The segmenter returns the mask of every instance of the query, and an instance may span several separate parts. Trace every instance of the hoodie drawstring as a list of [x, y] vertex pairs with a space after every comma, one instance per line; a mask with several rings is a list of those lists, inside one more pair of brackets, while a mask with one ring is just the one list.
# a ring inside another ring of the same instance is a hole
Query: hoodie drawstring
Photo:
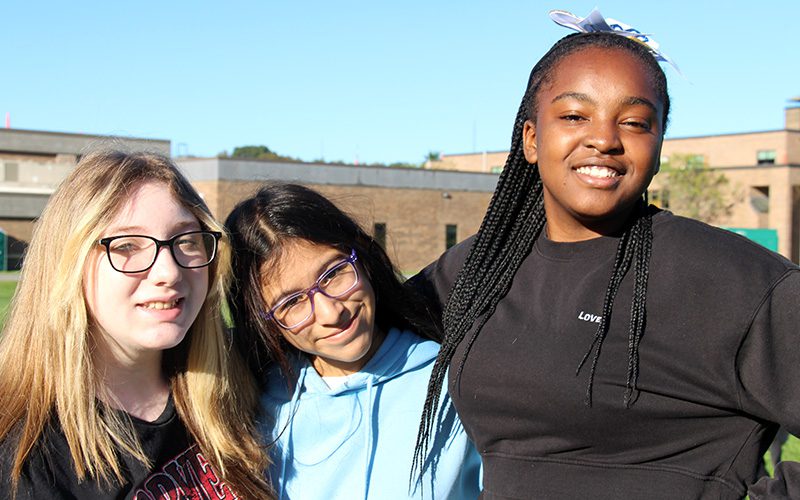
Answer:
[[367, 410], [366, 415], [367, 421], [365, 441], [365, 460], [364, 497], [363, 495], [364, 500], [368, 499], [369, 484], [372, 462], [374, 458], [373, 453], [373, 426], [373, 391], [374, 389], [372, 376], [367, 381], [366, 388]]
[[293, 453], [290, 456], [289, 449], [293, 447], [292, 436], [294, 417], [299, 405], [299, 396], [304, 385], [307, 369], [301, 369], [300, 373], [291, 399], [289, 405], [288, 421], [286, 423], [287, 431], [286, 445], [282, 448], [280, 490], [278, 493], [278, 500], [282, 500], [285, 491], [286, 479], [286, 465]]

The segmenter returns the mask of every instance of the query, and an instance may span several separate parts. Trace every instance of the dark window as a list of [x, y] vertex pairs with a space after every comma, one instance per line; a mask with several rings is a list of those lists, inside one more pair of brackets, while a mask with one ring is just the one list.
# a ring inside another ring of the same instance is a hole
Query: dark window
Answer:
[[457, 225], [453, 224], [447, 224], [445, 227], [445, 246], [447, 250], [457, 243]]
[[769, 186], [752, 186], [750, 189], [750, 202], [753, 209], [760, 214], [769, 214], [770, 191]]
[[386, 249], [386, 223], [374, 223], [373, 237], [374, 239], [382, 248]]
[[757, 153], [757, 165], [766, 165], [775, 164], [776, 154], [775, 150], [759, 150]]

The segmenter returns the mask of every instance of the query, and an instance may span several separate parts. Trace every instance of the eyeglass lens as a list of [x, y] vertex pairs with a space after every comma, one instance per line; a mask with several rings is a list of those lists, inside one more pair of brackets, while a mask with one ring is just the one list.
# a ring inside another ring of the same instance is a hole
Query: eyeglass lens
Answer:
[[357, 283], [358, 279], [354, 264], [348, 261], [344, 261], [326, 272], [319, 278], [317, 286], [308, 291], [299, 293], [289, 297], [274, 311], [275, 319], [285, 328], [291, 328], [307, 320], [312, 315], [312, 305], [310, 295], [311, 290], [317, 289], [323, 294], [331, 298], [340, 297], [352, 289]]
[[[127, 236], [114, 239], [108, 243], [108, 255], [112, 265], [117, 270], [123, 272], [140, 272], [149, 268], [155, 261], [159, 247], [154, 239], [142, 236]], [[216, 244], [216, 237], [210, 232], [193, 232], [179, 235], [170, 240], [171, 253], [179, 266], [186, 268], [193, 268], [202, 267], [209, 264], [214, 257]]]

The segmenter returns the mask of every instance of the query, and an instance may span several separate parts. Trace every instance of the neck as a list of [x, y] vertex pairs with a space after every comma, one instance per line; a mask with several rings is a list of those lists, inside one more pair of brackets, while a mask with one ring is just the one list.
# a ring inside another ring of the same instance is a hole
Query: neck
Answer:
[[138, 356], [128, 356], [112, 355], [107, 348], [100, 348], [95, 360], [96, 367], [100, 378], [107, 391], [107, 396], [101, 396], [109, 406], [122, 410], [135, 417], [147, 421], [154, 421], [162, 414], [169, 398], [170, 388], [161, 368], [162, 355], [160, 351], [152, 353], [144, 353]]
[[[576, 218], [566, 218], [569, 220], [562, 220], [548, 216], [545, 228], [547, 239], [556, 242], [579, 242], [606, 236], [620, 236], [635, 221], [643, 206], [643, 202], [637, 202], [634, 206], [612, 216], [599, 219], [590, 219], [580, 220]], [[545, 202], [545, 210], [548, 203]]]

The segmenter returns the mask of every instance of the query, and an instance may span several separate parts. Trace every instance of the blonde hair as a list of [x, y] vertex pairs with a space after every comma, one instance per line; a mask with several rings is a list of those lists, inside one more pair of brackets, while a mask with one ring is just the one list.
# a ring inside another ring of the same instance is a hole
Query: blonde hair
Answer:
[[[0, 346], [0, 441], [11, 438], [18, 441], [12, 469], [12, 489], [16, 489], [24, 462], [38, 441], [51, 418], [56, 418], [66, 438], [78, 478], [91, 477], [103, 482], [123, 481], [118, 452], [125, 451], [150, 466], [129, 421], [114, 411], [103, 411], [108, 396], [92, 364], [93, 341], [83, 286], [84, 268], [102, 233], [134, 191], [144, 183], [155, 182], [168, 186], [177, 200], [196, 217], [204, 229], [224, 232], [194, 188], [169, 159], [156, 154], [100, 151], [85, 156], [52, 196], [37, 223], [25, 259]], [[209, 290], [202, 308], [182, 343], [164, 353], [164, 366], [178, 414], [206, 457], [239, 495], [249, 498], [269, 497], [269, 488], [263, 476], [269, 460], [256, 435], [254, 419], [258, 401], [254, 379], [225, 339], [220, 308], [230, 276], [230, 249], [227, 236], [222, 236], [216, 260], [209, 266]]]

